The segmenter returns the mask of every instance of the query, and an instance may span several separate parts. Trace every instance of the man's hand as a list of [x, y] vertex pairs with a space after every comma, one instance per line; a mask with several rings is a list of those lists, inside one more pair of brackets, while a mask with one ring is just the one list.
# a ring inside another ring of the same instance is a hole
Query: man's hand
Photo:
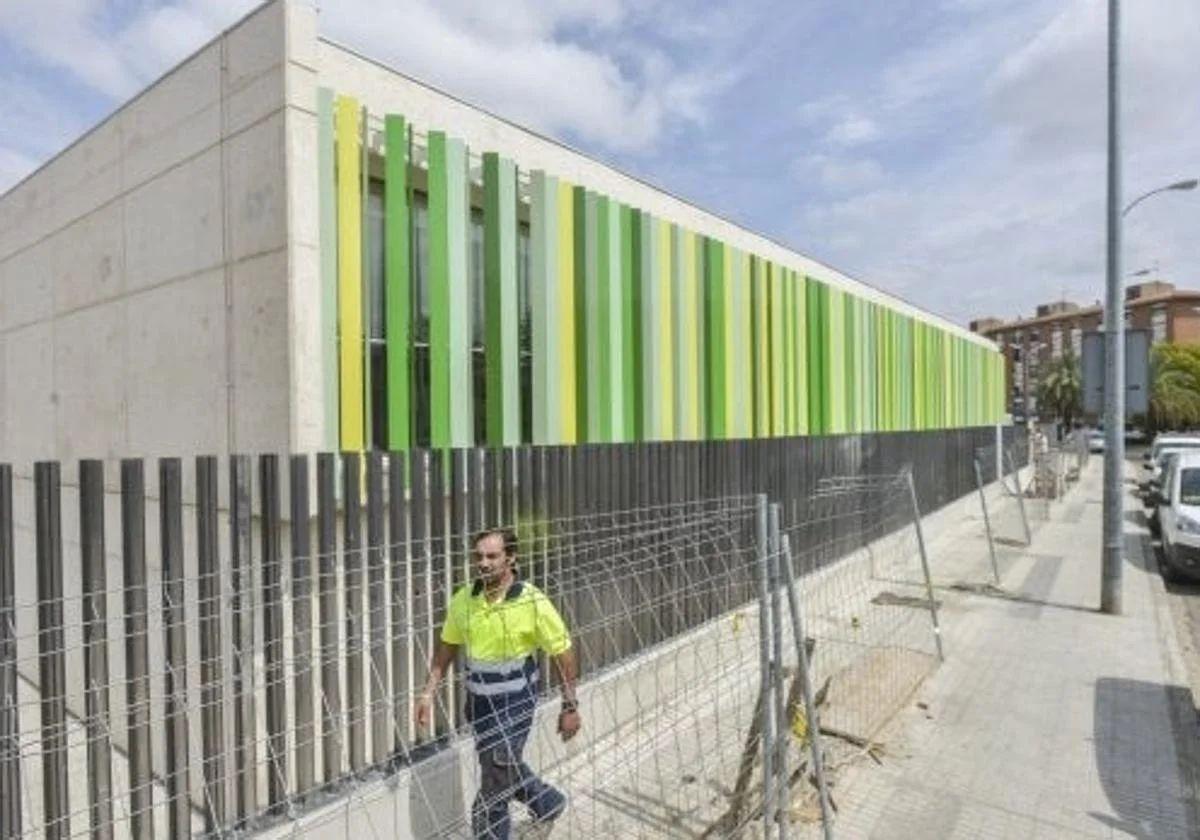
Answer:
[[417, 698], [414, 703], [414, 712], [416, 724], [418, 729], [425, 728], [431, 724], [432, 716], [432, 697], [430, 693], [426, 692], [422, 692]]
[[558, 721], [558, 730], [564, 742], [571, 740], [579, 731], [582, 722], [580, 713], [576, 710], [570, 710], [561, 712]]

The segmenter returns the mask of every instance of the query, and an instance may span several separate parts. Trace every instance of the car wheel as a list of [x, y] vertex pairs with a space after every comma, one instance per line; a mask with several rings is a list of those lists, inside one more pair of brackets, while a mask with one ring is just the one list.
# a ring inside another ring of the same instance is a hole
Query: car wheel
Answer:
[[1165, 582], [1171, 583], [1175, 583], [1180, 580], [1180, 576], [1172, 564], [1165, 550], [1159, 560], [1159, 564], [1162, 577]]

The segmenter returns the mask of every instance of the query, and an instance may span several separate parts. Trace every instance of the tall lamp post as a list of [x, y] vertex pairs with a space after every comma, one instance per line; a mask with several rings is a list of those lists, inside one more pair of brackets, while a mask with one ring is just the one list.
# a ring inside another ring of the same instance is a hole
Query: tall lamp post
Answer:
[[1108, 0], [1108, 124], [1106, 289], [1105, 306], [1105, 439], [1101, 612], [1119, 615], [1122, 611], [1123, 543], [1124, 539], [1123, 512], [1124, 421], [1125, 409], [1124, 378], [1124, 320], [1123, 279], [1120, 268], [1122, 219], [1137, 205], [1154, 194], [1171, 190], [1192, 190], [1198, 185], [1195, 179], [1177, 182], [1145, 193], [1121, 209], [1121, 181], [1119, 89], [1119, 0]]

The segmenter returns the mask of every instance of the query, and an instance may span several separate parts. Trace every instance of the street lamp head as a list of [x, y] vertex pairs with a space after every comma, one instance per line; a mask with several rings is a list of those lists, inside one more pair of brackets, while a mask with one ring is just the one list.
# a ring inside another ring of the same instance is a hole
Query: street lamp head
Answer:
[[1167, 189], [1176, 190], [1191, 190], [1196, 188], [1200, 180], [1194, 178], [1192, 179], [1184, 180], [1170, 185]]

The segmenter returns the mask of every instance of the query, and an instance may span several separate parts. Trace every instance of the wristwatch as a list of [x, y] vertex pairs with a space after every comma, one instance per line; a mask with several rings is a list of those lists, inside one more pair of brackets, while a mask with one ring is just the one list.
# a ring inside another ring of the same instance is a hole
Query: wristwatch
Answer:
[[578, 711], [578, 701], [573, 699], [571, 700], [564, 699], [561, 704], [561, 714], [569, 713]]

